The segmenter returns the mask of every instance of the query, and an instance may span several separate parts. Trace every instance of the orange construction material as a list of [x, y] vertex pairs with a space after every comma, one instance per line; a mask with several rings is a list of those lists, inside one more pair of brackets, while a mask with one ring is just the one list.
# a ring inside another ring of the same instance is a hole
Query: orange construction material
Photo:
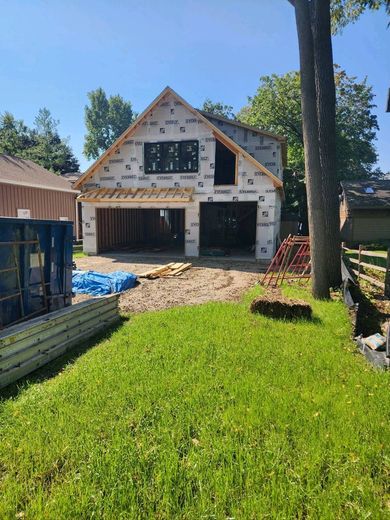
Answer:
[[302, 279], [306, 281], [310, 278], [310, 242], [308, 236], [301, 236], [289, 235], [282, 243], [271, 262], [260, 283], [264, 286], [269, 287], [269, 286], [276, 287], [282, 284], [284, 280], [291, 280]]

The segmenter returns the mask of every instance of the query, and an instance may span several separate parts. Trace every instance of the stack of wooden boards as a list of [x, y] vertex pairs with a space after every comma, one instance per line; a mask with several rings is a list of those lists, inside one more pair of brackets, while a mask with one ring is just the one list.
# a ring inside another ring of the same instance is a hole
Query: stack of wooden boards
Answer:
[[172, 262], [167, 264], [163, 266], [158, 267], [140, 274], [138, 276], [142, 278], [154, 279], [162, 277], [169, 277], [180, 276], [184, 272], [192, 267], [192, 263], [176, 263]]

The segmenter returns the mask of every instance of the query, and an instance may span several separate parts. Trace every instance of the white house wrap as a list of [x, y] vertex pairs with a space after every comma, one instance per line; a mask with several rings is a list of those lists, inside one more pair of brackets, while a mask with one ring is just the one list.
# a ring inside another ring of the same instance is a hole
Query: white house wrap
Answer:
[[[170, 221], [177, 220], [176, 229], [183, 232], [184, 252], [186, 256], [198, 256], [204, 247], [212, 247], [221, 242], [214, 216], [221, 219], [224, 235], [233, 249], [235, 245], [232, 230], [235, 226], [237, 237], [241, 236], [246, 245], [251, 245], [256, 259], [267, 261], [273, 256], [277, 242], [280, 223], [281, 198], [283, 193], [282, 174], [286, 143], [284, 138], [237, 122], [195, 110], [168, 86], [112, 146], [103, 154], [74, 185], [83, 191], [79, 197], [83, 206], [83, 223], [84, 251], [90, 254], [98, 253], [110, 244], [133, 245], [143, 240], [135, 222], [142, 217], [142, 212], [122, 210], [136, 210], [155, 209], [159, 225], [168, 226]], [[177, 213], [162, 212], [161, 210], [184, 210], [183, 218]], [[253, 241], [248, 230], [253, 224]], [[111, 240], [115, 233], [119, 236]]]

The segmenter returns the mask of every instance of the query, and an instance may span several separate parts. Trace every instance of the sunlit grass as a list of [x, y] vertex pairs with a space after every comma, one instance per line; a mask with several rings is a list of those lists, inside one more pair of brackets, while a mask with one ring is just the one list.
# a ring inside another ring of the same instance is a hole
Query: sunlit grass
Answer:
[[88, 256], [87, 254], [81, 251], [77, 251], [79, 252], [73, 252], [73, 259], [84, 258]]
[[[386, 518], [389, 513], [389, 374], [372, 370], [354, 351], [347, 314], [342, 302], [312, 302], [316, 320], [289, 323], [252, 315], [247, 308], [254, 291], [240, 303], [213, 303], [134, 316], [108, 339], [101, 342], [51, 380], [28, 387], [12, 400], [4, 400], [0, 414], [1, 441], [0, 446], [0, 518], [20, 517], [58, 519], [97, 518], [221, 519], [298, 518]], [[286, 294], [311, 300], [301, 289], [286, 289]]]

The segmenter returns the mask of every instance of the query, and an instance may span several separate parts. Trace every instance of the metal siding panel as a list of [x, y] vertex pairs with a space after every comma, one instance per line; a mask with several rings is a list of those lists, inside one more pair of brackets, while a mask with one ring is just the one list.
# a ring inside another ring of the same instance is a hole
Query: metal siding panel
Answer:
[[1, 216], [17, 217], [17, 209], [30, 209], [31, 213], [31, 218], [58, 220], [61, 216], [67, 217], [72, 222], [76, 223], [76, 212], [75, 208], [76, 200], [76, 194], [64, 192], [46, 190], [28, 187], [19, 186], [15, 186], [8, 184], [0, 184], [0, 192]]

